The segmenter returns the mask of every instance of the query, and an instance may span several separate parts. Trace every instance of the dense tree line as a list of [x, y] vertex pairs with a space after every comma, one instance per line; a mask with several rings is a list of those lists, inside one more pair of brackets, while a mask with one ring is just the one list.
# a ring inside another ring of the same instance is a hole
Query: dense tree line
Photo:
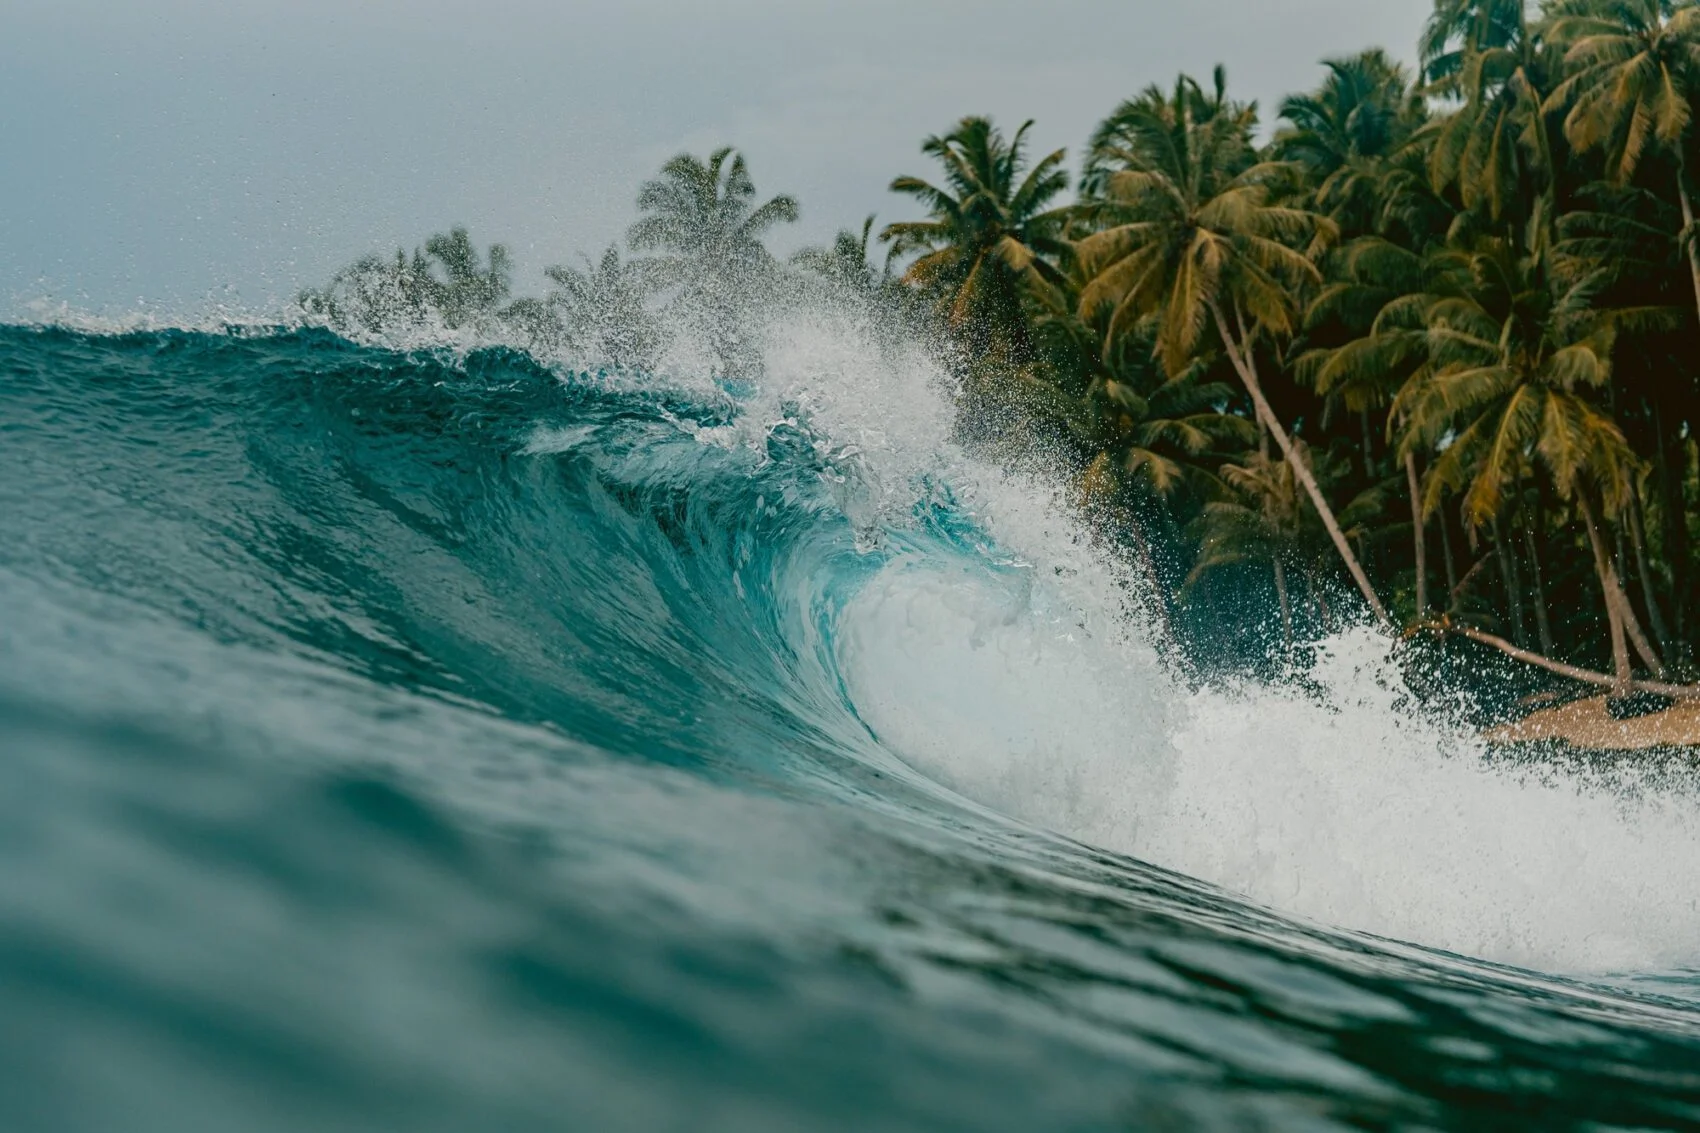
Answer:
[[506, 252], [496, 246], [482, 260], [459, 229], [411, 256], [361, 261], [304, 302], [347, 325], [429, 311], [452, 326], [499, 320], [542, 346], [570, 346], [641, 368], [658, 354], [669, 326], [696, 324], [726, 369], [753, 364], [739, 327], [775, 281], [805, 278], [926, 328], [961, 381], [964, 435], [1002, 447], [1064, 453], [1082, 507], [1113, 520], [1180, 606], [1211, 585], [1266, 587], [1281, 641], [1331, 627], [1340, 616], [1341, 582], [1384, 624], [1462, 634], [1568, 676], [1626, 689], [1690, 676], [1700, 624], [1693, 556], [1700, 414], [1700, 251], [1694, 219], [1695, 99], [1700, 93], [1700, 1], [1680, 0], [1436, 0], [1412, 74], [1379, 49], [1327, 63], [1318, 89], [1284, 99], [1264, 140], [1257, 106], [1231, 97], [1224, 74], [1151, 87], [1113, 109], [1091, 136], [1075, 178], [1060, 152], [1030, 155], [1025, 124], [1011, 135], [975, 116], [922, 143], [936, 170], [891, 183], [922, 215], [878, 230], [884, 266], [872, 261], [873, 220], [782, 265], [762, 245], [767, 230], [798, 215], [792, 198], [758, 199], [742, 156], [678, 157], [642, 190], [630, 251], [548, 273], [558, 288], [540, 300], [511, 300]]

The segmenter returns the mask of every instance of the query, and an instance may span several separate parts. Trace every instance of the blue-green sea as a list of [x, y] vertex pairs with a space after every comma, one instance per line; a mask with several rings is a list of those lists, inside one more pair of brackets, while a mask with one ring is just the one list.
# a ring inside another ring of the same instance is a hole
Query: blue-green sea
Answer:
[[0, 327], [0, 1130], [27, 1132], [530, 1131], [1679, 1130], [1700, 1120], [1700, 810], [1680, 772], [1640, 779], [1577, 764], [1505, 761], [1408, 689], [1373, 632], [1343, 632], [1288, 678], [1210, 677], [1180, 657], [1137, 593], [1138, 574], [1068, 518], [1065, 494], [985, 468], [953, 447], [944, 396], [897, 361], [798, 331], [751, 381], [629, 374], [540, 362], [512, 348], [360, 345], [314, 328], [138, 330]]

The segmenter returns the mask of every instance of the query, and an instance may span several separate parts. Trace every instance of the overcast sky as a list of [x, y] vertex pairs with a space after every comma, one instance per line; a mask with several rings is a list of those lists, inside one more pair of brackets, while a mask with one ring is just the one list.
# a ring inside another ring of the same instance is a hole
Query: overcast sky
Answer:
[[193, 315], [216, 303], [265, 312], [361, 253], [413, 244], [454, 222], [469, 224], [475, 240], [508, 242], [529, 287], [545, 265], [606, 247], [632, 219], [635, 187], [673, 153], [735, 143], [747, 153], [760, 191], [798, 195], [804, 220], [776, 242], [784, 249], [821, 239], [875, 211], [886, 221], [911, 213], [884, 189], [896, 173], [932, 174], [917, 145], [967, 113], [989, 113], [1011, 128], [1031, 116], [1037, 146], [1077, 152], [1092, 127], [1118, 100], [1184, 69], [1205, 76], [1217, 61], [1228, 65], [1231, 90], [1272, 110], [1282, 94], [1317, 82], [1319, 59], [1382, 44], [1408, 60], [1429, 0], [857, 0], [31, 0], [0, 0], [0, 314], [16, 314], [43, 298], [108, 315], [141, 305], [157, 314]]

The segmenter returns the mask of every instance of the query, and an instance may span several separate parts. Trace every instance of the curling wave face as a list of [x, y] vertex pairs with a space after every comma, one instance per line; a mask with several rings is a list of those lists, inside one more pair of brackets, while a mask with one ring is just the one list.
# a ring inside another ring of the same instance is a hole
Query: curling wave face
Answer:
[[1298, 683], [1221, 688], [1181, 679], [1128, 604], [1129, 584], [1036, 483], [1010, 483], [950, 446], [947, 405], [922, 359], [825, 315], [774, 325], [759, 386], [547, 367], [513, 350], [392, 350], [306, 329], [101, 333], [57, 327], [0, 327], [0, 1050], [0, 1125], [44, 1129], [1000, 1129], [1689, 1126], [1700, 1119], [1700, 991], [1685, 971], [1700, 956], [1700, 809], [1680, 785], [1589, 781], [1550, 767], [1495, 768], [1467, 733], [1414, 707], [1378, 638], [1348, 631]]

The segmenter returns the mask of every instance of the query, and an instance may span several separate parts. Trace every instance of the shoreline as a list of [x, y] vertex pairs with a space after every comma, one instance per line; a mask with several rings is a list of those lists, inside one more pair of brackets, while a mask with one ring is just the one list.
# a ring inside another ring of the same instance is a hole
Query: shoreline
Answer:
[[1577, 748], [1610, 752], [1637, 752], [1668, 748], [1700, 748], [1700, 701], [1682, 699], [1663, 709], [1620, 721], [1609, 715], [1606, 696], [1601, 695], [1570, 701], [1557, 706], [1538, 708], [1516, 721], [1488, 728], [1482, 734], [1488, 741], [1498, 743], [1521, 743], [1559, 740]]

